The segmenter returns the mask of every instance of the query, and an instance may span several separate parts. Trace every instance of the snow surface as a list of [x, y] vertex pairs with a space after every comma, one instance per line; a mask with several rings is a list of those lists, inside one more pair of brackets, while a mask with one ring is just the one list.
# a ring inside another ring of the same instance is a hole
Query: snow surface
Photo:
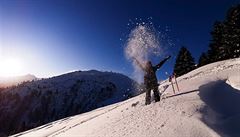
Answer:
[[[109, 136], [120, 137], [124, 136], [139, 137], [154, 137], [158, 136], [163, 137], [206, 137], [229, 136], [240, 136], [240, 131], [238, 130], [240, 126], [240, 111], [239, 107], [240, 101], [239, 81], [240, 77], [240, 58], [234, 59], [215, 63], [204, 66], [178, 78], [178, 82], [181, 92], [177, 92], [174, 96], [171, 86], [170, 86], [163, 92], [162, 101], [145, 106], [144, 103], [145, 93], [122, 102], [111, 105], [101, 108], [82, 114], [62, 119], [42, 126], [28, 131], [13, 135], [15, 137], [19, 136], [24, 137], [53, 137], [57, 136], [64, 137], [79, 136], [104, 137]], [[159, 89], [164, 86], [169, 85], [169, 83], [166, 79], [161, 85]]]

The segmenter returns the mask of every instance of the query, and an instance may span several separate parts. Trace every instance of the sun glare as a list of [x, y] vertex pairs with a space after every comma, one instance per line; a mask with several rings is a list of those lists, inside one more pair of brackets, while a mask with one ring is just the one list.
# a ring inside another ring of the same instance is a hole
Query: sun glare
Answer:
[[14, 58], [10, 58], [8, 59], [0, 60], [0, 76], [3, 77], [10, 77], [15, 76], [22, 75], [22, 68], [23, 70], [22, 61], [21, 63], [20, 59]]

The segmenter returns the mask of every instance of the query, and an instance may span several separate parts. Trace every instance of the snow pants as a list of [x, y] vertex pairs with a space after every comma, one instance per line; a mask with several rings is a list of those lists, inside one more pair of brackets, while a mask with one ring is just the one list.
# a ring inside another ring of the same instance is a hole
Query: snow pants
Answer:
[[158, 86], [155, 86], [151, 87], [146, 87], [146, 92], [145, 105], [147, 105], [151, 103], [151, 91], [152, 89], [154, 94], [154, 98], [155, 102], [161, 101], [160, 100], [160, 94], [158, 90]]

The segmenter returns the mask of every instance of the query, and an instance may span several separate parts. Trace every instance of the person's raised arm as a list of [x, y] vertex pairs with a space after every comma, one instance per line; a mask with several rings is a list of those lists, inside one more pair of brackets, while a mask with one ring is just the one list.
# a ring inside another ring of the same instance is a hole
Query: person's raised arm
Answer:
[[168, 56], [158, 64], [155, 66], [155, 68], [156, 70], [160, 68], [171, 56]]
[[143, 70], [145, 71], [144, 65], [143, 67], [142, 65], [134, 56], [133, 58], [138, 66]]

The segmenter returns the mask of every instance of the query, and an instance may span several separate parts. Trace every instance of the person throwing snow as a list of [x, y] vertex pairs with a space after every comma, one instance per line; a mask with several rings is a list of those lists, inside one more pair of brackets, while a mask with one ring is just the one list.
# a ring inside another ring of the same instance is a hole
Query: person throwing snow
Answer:
[[159, 86], [156, 75], [156, 71], [172, 56], [168, 56], [164, 59], [158, 64], [154, 66], [152, 65], [151, 61], [147, 61], [147, 63], [143, 66], [135, 57], [134, 59], [135, 61], [138, 65], [144, 72], [144, 82], [146, 93], [145, 104], [147, 105], [151, 103], [151, 90], [153, 90], [154, 96], [155, 103], [156, 102], [160, 101], [160, 94], [158, 90], [158, 86]]

